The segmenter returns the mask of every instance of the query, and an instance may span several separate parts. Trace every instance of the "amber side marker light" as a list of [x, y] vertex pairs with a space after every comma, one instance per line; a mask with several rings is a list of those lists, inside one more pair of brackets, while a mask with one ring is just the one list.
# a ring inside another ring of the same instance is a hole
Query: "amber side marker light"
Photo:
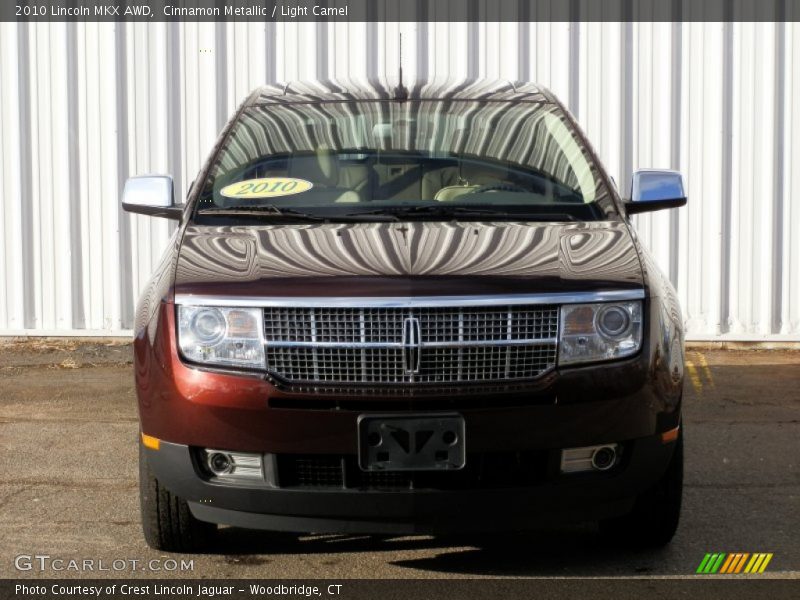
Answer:
[[662, 443], [666, 444], [674, 441], [678, 438], [680, 426], [675, 428], [661, 434]]
[[143, 445], [147, 448], [154, 450], [160, 450], [160, 440], [157, 438], [142, 433], [141, 436]]

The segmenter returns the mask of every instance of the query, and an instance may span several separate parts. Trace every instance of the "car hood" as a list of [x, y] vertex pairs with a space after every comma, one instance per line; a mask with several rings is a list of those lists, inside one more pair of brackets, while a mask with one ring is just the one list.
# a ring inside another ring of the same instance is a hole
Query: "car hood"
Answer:
[[549, 293], [643, 288], [642, 271], [636, 247], [624, 222], [615, 221], [579, 223], [508, 223], [438, 222], [270, 225], [266, 226], [190, 226], [185, 230], [176, 267], [175, 294], [242, 296], [391, 296]]

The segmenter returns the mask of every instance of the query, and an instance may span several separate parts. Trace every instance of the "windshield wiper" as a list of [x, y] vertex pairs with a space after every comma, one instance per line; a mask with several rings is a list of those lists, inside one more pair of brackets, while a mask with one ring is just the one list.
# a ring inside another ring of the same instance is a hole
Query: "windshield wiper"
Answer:
[[386, 207], [371, 211], [352, 213], [346, 215], [351, 217], [362, 216], [389, 215], [399, 218], [405, 218], [424, 217], [428, 216], [446, 218], [469, 217], [481, 217], [535, 221], [575, 221], [574, 217], [566, 213], [526, 212], [518, 212], [460, 206], [432, 205], [422, 205], [424, 206], [392, 207]]
[[252, 206], [242, 205], [235, 205], [224, 208], [213, 208], [199, 209], [197, 214], [204, 215], [241, 217], [239, 216], [249, 216], [261, 218], [282, 218], [297, 219], [315, 221], [320, 221], [324, 220], [318, 216], [290, 209], [282, 209], [272, 205], [256, 205]]
[[279, 208], [274, 205], [237, 205], [224, 208], [208, 208], [198, 210], [198, 214], [203, 215], [296, 220], [316, 222], [378, 222], [397, 221], [403, 218], [430, 217], [447, 219], [469, 217], [508, 219], [524, 221], [575, 221], [574, 217], [566, 213], [528, 212], [518, 212], [503, 210], [457, 206], [435, 205], [411, 206], [391, 206], [368, 211], [349, 213], [341, 215], [317, 215], [286, 208]]
[[382, 215], [355, 214], [321, 216], [286, 208], [279, 208], [273, 205], [257, 205], [253, 206], [241, 205], [236, 205], [225, 208], [209, 208], [197, 210], [199, 215], [265, 218], [270, 218], [319, 222], [349, 222], [372, 221], [398, 221], [397, 217], [389, 214]]

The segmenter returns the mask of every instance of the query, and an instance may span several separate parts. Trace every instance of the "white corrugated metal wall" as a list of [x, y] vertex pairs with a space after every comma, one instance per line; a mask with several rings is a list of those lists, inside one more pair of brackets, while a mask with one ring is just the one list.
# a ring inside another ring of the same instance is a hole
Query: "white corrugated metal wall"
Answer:
[[399, 33], [403, 32], [405, 76], [479, 76], [534, 80], [549, 87], [567, 103], [589, 135], [611, 173], [624, 189], [634, 167], [678, 167], [687, 177], [690, 200], [688, 208], [635, 218], [639, 231], [679, 290], [691, 339], [800, 340], [800, 144], [800, 31], [798, 23], [429, 23], [277, 24], [271, 23], [1, 24], [0, 36], [0, 335], [27, 333], [52, 334], [123, 333], [130, 328], [134, 301], [165, 245], [172, 225], [162, 220], [123, 214], [118, 207], [120, 189], [129, 173], [170, 172], [184, 194], [229, 114], [251, 89], [265, 82], [330, 77], [360, 77], [397, 71]]

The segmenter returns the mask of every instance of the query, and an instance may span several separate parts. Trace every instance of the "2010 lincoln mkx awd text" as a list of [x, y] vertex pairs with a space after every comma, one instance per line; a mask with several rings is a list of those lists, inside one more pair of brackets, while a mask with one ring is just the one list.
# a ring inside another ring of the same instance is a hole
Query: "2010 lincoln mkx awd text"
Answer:
[[125, 210], [180, 220], [164, 256], [137, 304], [135, 331], [135, 373], [141, 429], [140, 475], [142, 519], [147, 543], [164, 551], [208, 548], [218, 524], [297, 532], [424, 533], [518, 530], [556, 521], [599, 521], [603, 531], [638, 544], [662, 545], [672, 538], [679, 520], [683, 461], [680, 411], [683, 381], [683, 322], [673, 287], [635, 235], [630, 214], [684, 205], [687, 196], [679, 173], [646, 169], [632, 174], [630, 200], [624, 201], [572, 117], [549, 91], [524, 82], [464, 82], [412, 84], [316, 82], [262, 88], [250, 94], [227, 125], [183, 203], [175, 204], [169, 175], [129, 178], [122, 197]]

